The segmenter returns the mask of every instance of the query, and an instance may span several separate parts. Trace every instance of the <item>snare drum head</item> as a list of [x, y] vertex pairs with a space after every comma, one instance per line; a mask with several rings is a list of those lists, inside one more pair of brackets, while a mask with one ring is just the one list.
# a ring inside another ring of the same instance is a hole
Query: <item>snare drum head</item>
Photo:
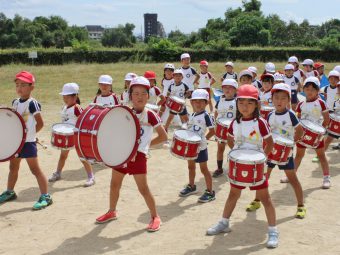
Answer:
[[65, 123], [57, 123], [52, 126], [52, 131], [55, 133], [63, 134], [67, 135], [71, 135], [74, 134], [74, 127], [75, 129], [74, 125]]
[[201, 137], [195, 133], [191, 131], [185, 130], [177, 130], [174, 132], [174, 136], [175, 136], [182, 140], [194, 142], [201, 142]]
[[172, 99], [176, 102], [181, 104], [185, 104], [185, 100], [179, 97], [175, 96], [171, 96]]
[[274, 142], [278, 141], [279, 144], [284, 144], [290, 146], [294, 146], [294, 141], [291, 140], [285, 137], [275, 134], [273, 134], [273, 138]]
[[232, 159], [236, 161], [251, 162], [262, 162], [267, 159], [266, 158], [265, 154], [263, 152], [254, 150], [237, 149], [235, 150], [230, 151], [229, 156]]
[[333, 113], [334, 114], [330, 114], [330, 117], [331, 119], [337, 121], [335, 122], [340, 122], [340, 115], [337, 115]]
[[220, 118], [215, 122], [222, 124], [222, 126], [229, 127], [232, 121], [231, 119], [227, 118]]
[[9, 109], [7, 108], [0, 108], [0, 123], [1, 121], [0, 130], [0, 161], [8, 159], [17, 153], [19, 149], [23, 143], [23, 139], [25, 134], [23, 124], [18, 115]]
[[322, 126], [318, 124], [316, 124], [312, 122], [311, 121], [306, 119], [304, 119], [300, 120], [300, 121], [302, 125], [303, 126], [308, 129], [317, 133], [318, 134], [324, 134], [326, 131], [326, 129]]
[[139, 124], [136, 119], [131, 110], [126, 107], [121, 106], [117, 106], [108, 111], [101, 123], [97, 135], [97, 145], [100, 156], [105, 164], [111, 167], [116, 167], [120, 166], [130, 160], [134, 155], [138, 147], [138, 143], [137, 142], [140, 136], [140, 128]]
[[274, 110], [275, 108], [271, 106], [269, 106], [261, 105], [261, 110], [263, 111], [267, 111], [265, 112], [269, 111], [269, 112]]

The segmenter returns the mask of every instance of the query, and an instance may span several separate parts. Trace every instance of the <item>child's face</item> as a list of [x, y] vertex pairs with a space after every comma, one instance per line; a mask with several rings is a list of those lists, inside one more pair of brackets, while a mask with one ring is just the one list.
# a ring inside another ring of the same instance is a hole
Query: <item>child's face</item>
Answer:
[[262, 82], [263, 89], [266, 91], [268, 91], [272, 89], [273, 85], [273, 81], [269, 79], [264, 79]]
[[168, 79], [172, 79], [173, 77], [173, 70], [171, 69], [165, 69], [164, 72], [165, 77]]
[[19, 97], [20, 95], [20, 98], [25, 99], [30, 97], [30, 95], [34, 88], [34, 85], [29, 84], [22, 81], [18, 79], [15, 81], [16, 87], [16, 92]]
[[294, 72], [294, 70], [285, 70], [285, 75], [289, 78], [293, 76]]
[[308, 86], [308, 84], [304, 86], [303, 91], [305, 93], [307, 101], [311, 101], [317, 98], [318, 97], [318, 93], [319, 91], [312, 86], [314, 85], [309, 84]]
[[288, 62], [288, 63], [293, 65], [296, 71], [298, 68], [298, 64], [294, 62]]
[[336, 86], [337, 86], [338, 81], [339, 83], [339, 78], [335, 76], [332, 76], [328, 78], [329, 82], [333, 87]]
[[183, 78], [184, 77], [180, 74], [174, 74], [174, 80], [177, 84], [181, 82]]
[[308, 65], [303, 65], [305, 71], [307, 72], [311, 72], [313, 70], [312, 66]]
[[224, 94], [227, 99], [231, 99], [235, 97], [236, 92], [236, 88], [235, 88], [232, 86], [224, 86], [223, 85], [222, 90]]
[[284, 91], [276, 91], [272, 96], [272, 98], [273, 104], [277, 112], [282, 112], [287, 109], [289, 104], [290, 100], [288, 93]]
[[230, 73], [233, 73], [233, 67], [229, 65], [227, 65], [225, 66], [226, 72]]
[[237, 100], [237, 107], [239, 111], [242, 115], [243, 118], [250, 118], [254, 116], [254, 112], [257, 106], [257, 100], [252, 99], [248, 99], [242, 98]]
[[200, 68], [201, 72], [206, 73], [208, 69], [208, 66], [204, 65], [200, 65]]
[[125, 80], [125, 87], [124, 85], [125, 89], [128, 89], [130, 85], [131, 81]]
[[190, 58], [183, 58], [181, 61], [182, 65], [185, 67], [189, 66], [190, 64]]
[[99, 83], [99, 88], [101, 92], [102, 95], [108, 95], [110, 93], [111, 89], [111, 85], [107, 84], [105, 84]]
[[240, 85], [251, 84], [252, 82], [252, 77], [251, 77], [247, 75], [243, 75], [240, 79]]
[[65, 105], [70, 106], [71, 106], [75, 104], [76, 104], [76, 99], [77, 97], [73, 95], [65, 95], [63, 96], [63, 100], [65, 104]]
[[318, 68], [317, 69], [318, 72], [321, 76], [324, 72], [324, 66], [322, 66]]
[[133, 86], [131, 94], [131, 101], [133, 105], [133, 107], [137, 110], [143, 110], [149, 98], [149, 95], [147, 90], [144, 86], [138, 85], [134, 85], [136, 86]]
[[150, 86], [153, 87], [156, 85], [156, 80], [154, 79], [150, 79], [149, 82], [150, 82]]
[[191, 104], [193, 108], [194, 112], [200, 112], [204, 111], [207, 104], [207, 101], [203, 99], [194, 99], [190, 101]]

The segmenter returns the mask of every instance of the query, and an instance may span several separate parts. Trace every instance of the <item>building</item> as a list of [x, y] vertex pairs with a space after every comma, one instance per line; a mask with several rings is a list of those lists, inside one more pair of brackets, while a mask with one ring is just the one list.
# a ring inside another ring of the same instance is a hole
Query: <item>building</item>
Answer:
[[89, 38], [95, 40], [101, 40], [102, 37], [104, 32], [104, 28], [99, 25], [86, 25], [85, 28], [88, 32]]
[[148, 13], [144, 14], [144, 37], [146, 38], [152, 36], [157, 36], [158, 25], [157, 18], [157, 14], [151, 14]]

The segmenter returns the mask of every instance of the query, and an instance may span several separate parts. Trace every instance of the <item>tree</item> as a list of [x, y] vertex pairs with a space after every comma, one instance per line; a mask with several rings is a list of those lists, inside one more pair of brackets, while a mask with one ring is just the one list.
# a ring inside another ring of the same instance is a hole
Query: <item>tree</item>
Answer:
[[248, 2], [249, 1], [243, 0], [242, 1], [242, 2], [245, 12], [250, 12], [255, 11], [259, 12], [261, 7], [261, 2], [256, 0], [252, 0]]
[[118, 27], [110, 29], [106, 29], [103, 34], [102, 41], [103, 46], [116, 47], [132, 47], [135, 42], [136, 42], [136, 38], [133, 35], [133, 29], [136, 27], [132, 24], [127, 23], [125, 26], [119, 25]]

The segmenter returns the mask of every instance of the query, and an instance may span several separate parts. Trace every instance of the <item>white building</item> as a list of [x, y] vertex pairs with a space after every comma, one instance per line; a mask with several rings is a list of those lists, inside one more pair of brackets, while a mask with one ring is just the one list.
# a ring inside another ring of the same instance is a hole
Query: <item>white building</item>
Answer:
[[101, 40], [102, 37], [104, 32], [104, 28], [99, 25], [86, 25], [85, 28], [88, 32], [89, 36], [90, 39], [97, 40]]

